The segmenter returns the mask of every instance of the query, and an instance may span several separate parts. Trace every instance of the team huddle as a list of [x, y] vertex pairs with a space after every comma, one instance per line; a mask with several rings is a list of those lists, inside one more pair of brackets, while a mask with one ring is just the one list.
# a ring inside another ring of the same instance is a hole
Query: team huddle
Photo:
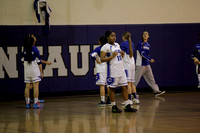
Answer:
[[[112, 106], [112, 113], [121, 113], [122, 111], [117, 106], [115, 100], [115, 87], [122, 87], [122, 95], [124, 99], [123, 105], [125, 105], [124, 112], [135, 112], [138, 110], [131, 107], [132, 104], [139, 104], [140, 102], [137, 94], [136, 89], [141, 77], [144, 76], [144, 78], [150, 87], [153, 89], [155, 96], [163, 95], [166, 91], [160, 91], [158, 86], [155, 81], [150, 65], [150, 63], [156, 62], [150, 56], [149, 52], [150, 46], [148, 42], [149, 34], [147, 31], [143, 31], [142, 40], [137, 46], [137, 51], [136, 68], [135, 65], [135, 60], [133, 56], [134, 49], [134, 45], [131, 39], [131, 35], [129, 32], [125, 32], [122, 36], [123, 41], [120, 45], [114, 41], [116, 41], [116, 33], [111, 30], [105, 31], [105, 36], [99, 37], [98, 43], [101, 45], [95, 49], [91, 54], [92, 59], [96, 60], [97, 75], [96, 76], [96, 84], [100, 86], [100, 90], [101, 102], [97, 105], [102, 106], [106, 106], [107, 104]], [[107, 87], [107, 101], [105, 101], [105, 84]]]

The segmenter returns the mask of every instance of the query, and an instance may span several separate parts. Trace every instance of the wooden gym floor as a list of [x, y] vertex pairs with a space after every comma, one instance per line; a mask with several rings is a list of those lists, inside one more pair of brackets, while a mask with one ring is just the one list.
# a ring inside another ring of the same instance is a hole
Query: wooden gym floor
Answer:
[[[49, 99], [45, 99], [44, 108], [42, 109], [24, 109], [24, 101], [20, 101], [0, 102], [0, 133], [200, 133], [200, 94], [199, 90], [194, 92], [175, 92], [167, 93], [159, 98], [155, 98], [151, 93], [145, 94], [140, 94], [140, 105], [134, 105], [133, 107], [137, 108], [139, 112], [133, 113], [129, 113], [123, 112], [120, 114], [115, 114], [111, 113], [111, 107], [109, 106], [102, 108], [97, 107], [97, 103], [99, 102], [99, 96], [97, 95], [72, 96], [60, 97], [54, 97]], [[120, 105], [123, 100], [120, 94], [116, 94], [116, 100], [119, 108], [123, 109], [123, 106]]]

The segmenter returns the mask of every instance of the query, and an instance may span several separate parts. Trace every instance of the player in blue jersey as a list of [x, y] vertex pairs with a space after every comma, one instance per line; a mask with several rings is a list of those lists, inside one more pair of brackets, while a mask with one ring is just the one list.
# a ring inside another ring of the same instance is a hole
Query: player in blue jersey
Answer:
[[[131, 34], [129, 32], [125, 32], [124, 34], [123, 32], [122, 39], [124, 41], [120, 44], [120, 48], [125, 52], [123, 59], [123, 62], [124, 66], [127, 79], [128, 85], [128, 97], [131, 103], [138, 104], [139, 104], [139, 100], [137, 96], [135, 84], [134, 86], [133, 82], [135, 82], [135, 61], [133, 55], [134, 49], [134, 45], [131, 39]], [[131, 94], [133, 94], [133, 102], [132, 99]], [[122, 104], [124, 104], [123, 102]]]
[[[194, 63], [196, 66], [196, 71], [198, 78], [198, 83], [199, 81], [198, 88], [200, 88], [200, 65], [199, 67], [200, 63], [200, 44], [196, 44], [194, 47], [193, 54], [192, 52], [191, 58], [193, 59]], [[199, 37], [200, 39], [200, 35], [199, 33]]]
[[98, 41], [99, 46], [96, 48], [95, 49], [91, 54], [92, 59], [96, 61], [96, 72], [97, 70], [96, 79], [96, 85], [99, 85], [100, 87], [100, 92], [101, 102], [99, 103], [98, 104], [99, 107], [104, 107], [109, 104], [111, 104], [109, 96], [109, 87], [107, 87], [107, 100], [105, 103], [105, 88], [107, 75], [106, 70], [106, 62], [104, 62], [102, 63], [100, 58], [100, 54], [102, 46], [104, 43], [104, 36], [101, 36]]
[[107, 84], [110, 88], [110, 95], [109, 95], [111, 100], [112, 110], [113, 113], [119, 113], [123, 112], [119, 109], [118, 108], [115, 101], [115, 88], [119, 86], [123, 87], [122, 88], [122, 94], [125, 102], [125, 106], [124, 111], [129, 112], [136, 112], [137, 110], [132, 108], [128, 99], [128, 94], [127, 81], [124, 69], [122, 58], [124, 54], [124, 52], [120, 49], [120, 45], [114, 41], [116, 41], [116, 35], [114, 31], [109, 30], [105, 32], [105, 43], [106, 43], [101, 49], [101, 62], [107, 62]]
[[143, 76], [147, 83], [153, 90], [155, 96], [157, 96], [161, 95], [165, 93], [165, 91], [160, 91], [158, 86], [155, 81], [150, 64], [155, 62], [155, 60], [150, 57], [150, 44], [148, 42], [149, 37], [149, 33], [146, 31], [144, 31], [142, 35], [142, 40], [137, 46], [137, 52], [136, 67], [135, 84], [136, 88], [141, 78], [141, 76]]
[[39, 94], [39, 80], [40, 82], [42, 77], [43, 79], [42, 67], [40, 55], [40, 53], [36, 46], [35, 45], [36, 39], [34, 35], [29, 34], [25, 40], [24, 50], [22, 54], [22, 58], [21, 61], [23, 62], [24, 66], [24, 76], [25, 88], [25, 92], [26, 108], [31, 108], [30, 103], [30, 90], [31, 84], [33, 84], [34, 96], [34, 103], [33, 108], [37, 108], [36, 109], [41, 107], [39, 104], [38, 98]]

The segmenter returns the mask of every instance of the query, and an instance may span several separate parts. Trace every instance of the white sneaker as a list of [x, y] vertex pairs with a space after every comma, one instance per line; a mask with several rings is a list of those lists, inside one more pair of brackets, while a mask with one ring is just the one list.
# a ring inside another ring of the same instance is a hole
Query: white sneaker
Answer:
[[165, 91], [160, 91], [153, 94], [156, 96], [154, 97], [159, 96], [165, 93]]
[[[131, 104], [132, 106], [133, 102], [132, 100], [131, 100], [129, 100], [129, 104]], [[123, 105], [125, 105], [125, 102], [120, 103]]]
[[132, 104], [139, 104], [140, 103], [139, 99], [134, 98], [132, 102], [134, 103]]
[[129, 100], [130, 105], [133, 105], [133, 101], [131, 100]]
[[198, 88], [200, 88], [200, 84], [199, 83]]

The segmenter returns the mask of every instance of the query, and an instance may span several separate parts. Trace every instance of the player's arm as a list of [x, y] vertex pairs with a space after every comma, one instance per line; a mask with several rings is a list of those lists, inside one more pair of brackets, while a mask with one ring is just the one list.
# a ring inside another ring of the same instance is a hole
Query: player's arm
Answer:
[[101, 62], [107, 62], [113, 59], [118, 53], [116, 52], [113, 53], [112, 56], [108, 57], [106, 57], [106, 52], [102, 51], [101, 52]]
[[125, 53], [122, 49], [120, 52], [120, 53], [123, 59]]
[[193, 59], [195, 65], [196, 65], [200, 64], [200, 61], [195, 57], [191, 58]]
[[100, 60], [96, 58], [96, 60], [97, 64], [101, 64], [101, 61]]
[[128, 40], [129, 38], [129, 54], [130, 52], [129, 57], [132, 58], [133, 56], [133, 52], [132, 43], [131, 36], [129, 36]]
[[155, 60], [151, 58], [151, 57], [147, 55], [145, 50], [143, 49], [141, 43], [138, 48], [140, 55], [149, 61], [149, 62], [154, 63], [155, 61]]
[[41, 63], [48, 65], [51, 65], [53, 63], [43, 60], [41, 60]]
[[195, 45], [192, 55], [191, 53], [191, 57], [193, 60], [195, 65], [196, 65], [200, 64], [200, 62], [197, 57], [198, 57], [198, 50]]
[[43, 64], [39, 64], [39, 68], [41, 76], [41, 78], [43, 78], [42, 65]]

